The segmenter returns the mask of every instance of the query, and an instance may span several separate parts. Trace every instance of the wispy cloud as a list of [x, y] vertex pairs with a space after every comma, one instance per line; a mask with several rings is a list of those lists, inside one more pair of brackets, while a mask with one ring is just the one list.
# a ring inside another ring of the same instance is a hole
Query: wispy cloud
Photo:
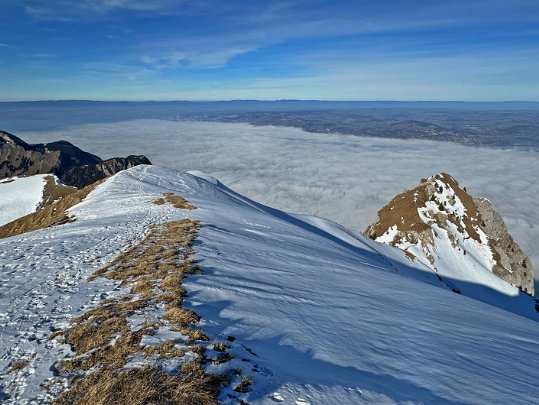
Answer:
[[46, 59], [50, 59], [55, 58], [58, 56], [52, 53], [35, 53], [31, 55], [30, 56], [30, 57], [35, 58]]
[[209, 50], [205, 52], [199, 51], [194, 51], [186, 50], [185, 52], [177, 51], [164, 52], [158, 55], [154, 56], [147, 55], [140, 58], [142, 62], [156, 69], [168, 69], [180, 67], [207, 68], [219, 68], [225, 66], [233, 57], [255, 50], [255, 48], [230, 48], [226, 49]]
[[[130, 74], [130, 86], [135, 77], [140, 81], [138, 88], [155, 89], [152, 94], [140, 94], [137, 98], [153, 98], [163, 93], [158, 85], [168, 80], [168, 94], [178, 94], [178, 89], [196, 98], [226, 98], [237, 97], [260, 98], [400, 98], [447, 98], [468, 99], [472, 93], [492, 98], [495, 90], [504, 92], [498, 97], [527, 99], [537, 88], [533, 73], [537, 73], [536, 56], [538, 47], [535, 22], [539, 22], [539, 7], [536, 1], [524, 0], [511, 3], [501, 0], [485, 0], [441, 2], [418, 0], [404, 4], [397, 0], [360, 2], [312, 0], [239, 1], [204, 0], [195, 2], [184, 0], [26, 0], [26, 12], [33, 17], [13, 26], [11, 31], [21, 30], [1, 39], [11, 45], [13, 39], [28, 38], [19, 55], [39, 54], [53, 50], [55, 67], [64, 69], [64, 76], [86, 72], [87, 63], [124, 66], [127, 72], [145, 72]], [[117, 75], [115, 89], [126, 86], [124, 74], [105, 69], [103, 76]], [[530, 56], [528, 61], [513, 57], [517, 50], [527, 50]], [[149, 71], [158, 72], [152, 78], [156, 83], [145, 82]], [[94, 79], [99, 73], [99, 69], [90, 71]], [[36, 26], [42, 38], [34, 33]]]
[[116, 11], [131, 11], [145, 13], [163, 13], [172, 12], [184, 6], [186, 2], [173, 0], [83, 0], [75, 2], [66, 0], [58, 0], [49, 2], [45, 2], [37, 0], [30, 0], [30, 4], [25, 6], [26, 13], [35, 19], [57, 21], [75, 21], [81, 19], [92, 19]]

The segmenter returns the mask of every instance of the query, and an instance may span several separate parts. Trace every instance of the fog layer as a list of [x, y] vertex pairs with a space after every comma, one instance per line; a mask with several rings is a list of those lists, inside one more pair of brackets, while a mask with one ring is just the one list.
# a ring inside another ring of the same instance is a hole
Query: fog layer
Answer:
[[135, 120], [106, 124], [88, 124], [55, 131], [17, 133], [28, 142], [44, 142], [62, 139], [70, 141], [83, 149], [105, 158], [135, 154], [145, 154], [155, 164], [182, 170], [200, 170], [216, 177], [235, 190], [260, 202], [292, 212], [307, 213], [328, 218], [360, 231], [375, 220], [377, 211], [399, 192], [417, 185], [420, 179], [442, 171], [452, 174], [472, 195], [488, 197], [504, 218], [512, 235], [524, 250], [530, 255], [539, 280], [539, 180], [539, 153], [508, 149], [480, 148], [430, 141], [371, 138], [333, 134], [311, 134], [295, 128], [279, 127], [257, 127], [246, 124], [187, 122], [160, 120]]

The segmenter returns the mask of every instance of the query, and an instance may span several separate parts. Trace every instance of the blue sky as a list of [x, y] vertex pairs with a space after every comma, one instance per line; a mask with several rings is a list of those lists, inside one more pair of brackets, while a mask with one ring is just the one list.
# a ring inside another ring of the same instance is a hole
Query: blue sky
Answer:
[[311, 99], [342, 100], [445, 100], [484, 101], [519, 100], [539, 101], [539, 0], [451, 0], [320, 1], [314, 0], [261, 1], [173, 0], [0, 0], [0, 100], [75, 99], [122, 100]]

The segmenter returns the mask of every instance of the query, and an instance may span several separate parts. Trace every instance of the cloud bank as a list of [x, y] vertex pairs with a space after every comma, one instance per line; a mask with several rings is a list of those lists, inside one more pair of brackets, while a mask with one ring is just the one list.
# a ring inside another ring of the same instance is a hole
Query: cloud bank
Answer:
[[421, 178], [443, 171], [451, 173], [472, 195], [488, 197], [505, 220], [510, 232], [523, 249], [530, 255], [539, 280], [539, 183], [536, 178], [539, 171], [539, 153], [507, 149], [480, 148], [428, 141], [370, 138], [333, 134], [311, 134], [295, 128], [271, 127], [256, 127], [246, 124], [183, 122], [160, 120], [136, 120], [107, 124], [88, 124], [50, 132], [29, 132], [17, 134], [30, 143], [64, 139], [104, 158], [145, 153], [153, 163], [181, 170], [200, 170], [216, 177], [235, 190], [260, 202], [288, 211], [322, 216], [360, 231], [375, 220], [377, 211], [396, 195], [405, 189], [415, 187]]

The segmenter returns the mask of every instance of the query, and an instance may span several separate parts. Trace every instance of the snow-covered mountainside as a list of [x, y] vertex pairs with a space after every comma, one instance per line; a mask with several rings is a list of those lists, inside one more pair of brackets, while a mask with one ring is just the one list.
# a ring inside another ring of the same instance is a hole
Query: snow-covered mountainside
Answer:
[[43, 198], [43, 191], [46, 184], [46, 179], [47, 175], [37, 175], [26, 177], [16, 177], [8, 179], [0, 180], [0, 226], [5, 224], [15, 219], [31, 213], [37, 209]]
[[534, 295], [534, 272], [530, 261], [509, 234], [501, 217], [486, 199], [470, 197], [449, 174], [443, 173], [422, 180], [419, 186], [396, 196], [392, 201], [378, 212], [378, 220], [365, 231], [366, 235], [377, 241], [395, 246], [403, 250], [413, 260], [419, 261], [429, 267], [455, 290], [490, 302], [483, 294], [476, 295], [477, 291], [470, 291], [469, 284], [475, 284], [496, 290], [507, 295], [514, 296], [518, 295], [518, 288], [529, 294]]
[[[59, 178], [54, 175], [48, 174], [42, 174], [25, 177], [16, 177], [0, 180], [0, 229], [5, 228], [5, 225], [17, 219], [33, 213], [46, 207], [68, 195], [74, 193], [77, 189], [71, 186], [66, 186]], [[0, 238], [4, 236], [0, 230]]]
[[[69, 209], [70, 222], [0, 240], [0, 399], [12, 404], [60, 402], [82, 395], [109, 395], [107, 387], [122, 388], [114, 393], [117, 403], [131, 401], [142, 376], [160, 377], [149, 382], [164, 389], [198, 375], [192, 362], [197, 359], [207, 376], [227, 374], [219, 383], [218, 399], [223, 403], [350, 404], [364, 403], [483, 404], [532, 403], [539, 397], [537, 364], [539, 360], [539, 324], [532, 298], [500, 280], [499, 284], [460, 283], [458, 288], [487, 294], [495, 306], [451, 291], [446, 278], [440, 281], [427, 264], [409, 260], [401, 250], [374, 241], [338, 225], [319, 218], [288, 214], [256, 203], [230, 190], [214, 179], [198, 173], [183, 173], [144, 164], [121, 172], [96, 187], [82, 202]], [[174, 276], [175, 266], [182, 266], [187, 275], [182, 284]], [[163, 280], [152, 278], [148, 268], [160, 273], [167, 264]], [[164, 293], [155, 299], [156, 284]], [[97, 384], [108, 377], [107, 386]]]

